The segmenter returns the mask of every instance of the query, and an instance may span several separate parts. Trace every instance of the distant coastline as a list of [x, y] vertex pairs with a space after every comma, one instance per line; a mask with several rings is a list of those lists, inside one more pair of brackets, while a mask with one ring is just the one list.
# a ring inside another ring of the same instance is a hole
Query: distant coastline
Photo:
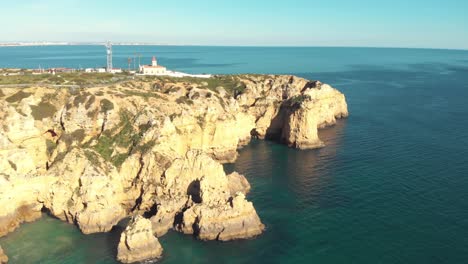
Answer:
[[[13, 47], [34, 46], [67, 46], [88, 45], [92, 45], [90, 46], [99, 45], [105, 45], [105, 42], [49, 42], [43, 41], [45, 42], [7, 42], [1, 43], [0, 41], [0, 47]], [[114, 42], [111, 44], [115, 45], [136, 46], [149, 46], [166, 45], [168, 44], [154, 43], [153, 43], [131, 42]]]
[[[212, 45], [204, 44], [186, 44], [164, 43], [138, 42], [112, 42], [112, 45], [117, 46], [172, 46], [219, 47], [244, 47], [267, 48], [343, 48], [366, 49], [408, 49], [431, 50], [440, 50], [463, 51], [468, 51], [466, 48], [450, 48], [430, 47], [426, 47], [382, 46], [354, 46], [332, 45], [222, 45], [210, 44]], [[17, 41], [15, 42], [0, 42], [0, 47], [29, 47], [52, 46], [98, 46], [105, 45], [107, 42], [64, 42], [42, 41], [36, 41], [26, 42]]]

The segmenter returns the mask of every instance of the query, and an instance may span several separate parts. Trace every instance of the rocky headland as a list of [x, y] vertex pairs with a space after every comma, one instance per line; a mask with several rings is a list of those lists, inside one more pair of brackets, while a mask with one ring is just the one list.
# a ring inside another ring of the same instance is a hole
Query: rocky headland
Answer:
[[[221, 164], [236, 161], [237, 150], [254, 138], [276, 140], [295, 148], [307, 149], [325, 146], [318, 136], [318, 129], [334, 124], [337, 119], [346, 117], [348, 113], [345, 96], [329, 85], [292, 76], [256, 75], [215, 76], [209, 79], [149, 77], [108, 85], [83, 88], [58, 88], [40, 84], [29, 88], [0, 88], [0, 214], [0, 237], [14, 231], [21, 223], [34, 221], [45, 211], [54, 216], [77, 226], [85, 234], [109, 231], [123, 219], [133, 216], [120, 241], [118, 259], [124, 263], [160, 257], [162, 249], [157, 239], [171, 229], [205, 240], [227, 240], [251, 238], [261, 234], [265, 228], [247, 196], [250, 186], [244, 176], [235, 172], [227, 176]], [[0, 263], [3, 258], [0, 249]]]

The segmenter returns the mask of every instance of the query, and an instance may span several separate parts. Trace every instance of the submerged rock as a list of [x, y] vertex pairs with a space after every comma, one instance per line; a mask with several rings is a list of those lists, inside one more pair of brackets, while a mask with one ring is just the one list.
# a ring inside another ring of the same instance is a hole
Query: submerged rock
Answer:
[[0, 264], [4, 264], [8, 262], [8, 258], [6, 254], [3, 251], [2, 247], [0, 245]]
[[130, 263], [153, 259], [161, 257], [163, 250], [157, 238], [153, 234], [152, 226], [150, 221], [138, 215], [131, 220], [123, 233], [122, 233], [118, 247], [118, 252], [117, 259], [124, 263]]

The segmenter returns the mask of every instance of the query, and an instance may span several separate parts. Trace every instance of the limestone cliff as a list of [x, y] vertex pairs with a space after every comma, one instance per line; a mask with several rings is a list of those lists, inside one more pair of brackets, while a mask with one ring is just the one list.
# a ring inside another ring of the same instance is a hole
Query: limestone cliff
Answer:
[[57, 160], [54, 165], [47, 173], [52, 176], [63, 174], [61, 178], [50, 185], [47, 193], [44, 197], [44, 206], [49, 209], [51, 213], [62, 220], [77, 224], [83, 233], [87, 234], [99, 232], [106, 232], [111, 230], [120, 220], [126, 216], [126, 212], [122, 207], [121, 203], [124, 199], [123, 189], [118, 172], [115, 167], [108, 163], [93, 150], [73, 148], [61, 160]]
[[32, 102], [33, 98], [27, 98], [15, 105], [13, 105], [2, 99], [0, 102], [0, 118], [1, 122], [0, 133], [0, 209], [0, 236], [4, 235], [18, 227], [23, 222], [30, 222], [40, 217], [42, 205], [39, 201], [40, 194], [44, 193], [49, 183], [54, 180], [42, 175], [46, 170], [47, 156], [46, 140], [39, 128], [35, 126], [34, 118], [31, 115], [31, 109], [28, 103]]
[[4, 264], [8, 262], [8, 258], [1, 247], [0, 245], [0, 264]]
[[[149, 233], [161, 236], [171, 229], [205, 240], [228, 240], [254, 237], [262, 233], [264, 227], [252, 203], [245, 197], [251, 187], [244, 176], [237, 173], [226, 175], [221, 164], [235, 161], [238, 149], [249, 143], [252, 137], [279, 140], [292, 147], [304, 149], [324, 146], [317, 131], [348, 115], [347, 107], [344, 95], [328, 85], [292, 76], [252, 75], [232, 75], [206, 79], [155, 77], [126, 81], [112, 86], [76, 89], [37, 87], [0, 89], [0, 218], [0, 237], [12, 231], [23, 222], [37, 219], [43, 210], [62, 220], [77, 225], [84, 234], [107, 232], [121, 220], [131, 215], [145, 215], [146, 219], [136, 217], [122, 236], [125, 246], [119, 247], [121, 261], [131, 261], [145, 257], [148, 250], [139, 243], [147, 240], [156, 245]], [[144, 238], [133, 230], [144, 230]]]

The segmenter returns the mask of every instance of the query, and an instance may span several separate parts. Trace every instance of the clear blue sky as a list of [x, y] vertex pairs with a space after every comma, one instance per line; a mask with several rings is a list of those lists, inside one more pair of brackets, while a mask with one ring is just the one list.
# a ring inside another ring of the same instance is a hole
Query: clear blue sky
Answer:
[[267, 0], [234, 0], [230, 1], [214, 0], [129, 0], [125, 1], [93, 0], [18, 0], [14, 1], [2, 1], [0, 11], [0, 42], [23, 41], [121, 41], [152, 42], [162, 44], [237, 45], [284, 46], [360, 46], [457, 48], [468, 49], [468, 1], [464, 0], [292, 0], [285, 1]]

